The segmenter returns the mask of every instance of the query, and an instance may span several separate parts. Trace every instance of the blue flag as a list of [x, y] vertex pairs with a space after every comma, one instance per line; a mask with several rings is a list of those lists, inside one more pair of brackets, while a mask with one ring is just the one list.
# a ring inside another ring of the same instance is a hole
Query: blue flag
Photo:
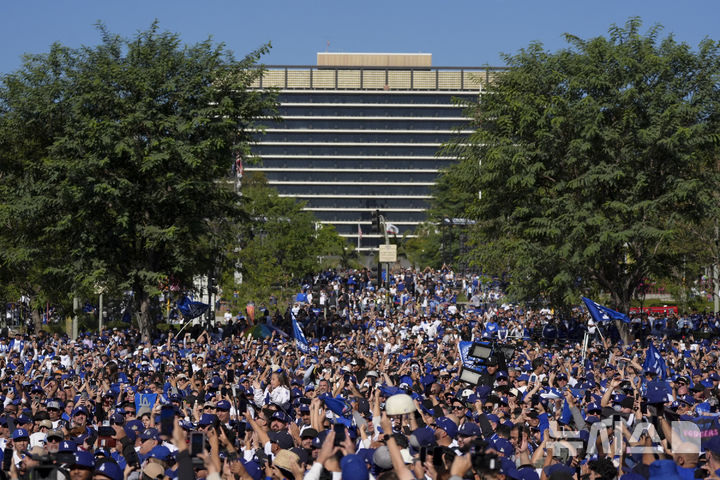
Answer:
[[667, 380], [667, 369], [665, 360], [651, 341], [646, 353], [646, 358], [643, 364], [643, 370], [654, 372], [660, 380]]
[[560, 422], [566, 425], [570, 425], [573, 419], [571, 411], [568, 403], [566, 399], [563, 400], [563, 405], [561, 415]]
[[196, 318], [200, 316], [209, 309], [209, 305], [204, 303], [190, 300], [186, 295], [180, 302], [177, 302], [177, 306], [184, 318], [190, 320]]
[[340, 397], [333, 397], [327, 394], [324, 394], [319, 397], [325, 404], [327, 408], [337, 415], [341, 417], [346, 417], [352, 412], [352, 408], [347, 404], [345, 400]]
[[585, 297], [581, 297], [586, 306], [591, 316], [596, 323], [603, 323], [612, 320], [620, 320], [625, 323], [630, 323], [629, 317], [625, 314], [621, 313], [599, 304]]
[[135, 393], [135, 405], [136, 411], [139, 415], [140, 408], [145, 407], [151, 410], [155, 404], [158, 394], [143, 394]]
[[308, 353], [310, 350], [309, 344], [295, 317], [295, 315], [291, 312], [293, 330], [296, 346], [304, 353]]

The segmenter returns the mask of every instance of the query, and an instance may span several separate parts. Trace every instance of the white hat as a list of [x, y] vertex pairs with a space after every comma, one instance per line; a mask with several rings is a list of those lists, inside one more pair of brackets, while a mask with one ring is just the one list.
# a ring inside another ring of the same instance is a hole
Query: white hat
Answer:
[[400, 415], [410, 413], [416, 411], [416, 407], [411, 396], [404, 394], [397, 394], [388, 398], [385, 405], [385, 410], [388, 415]]

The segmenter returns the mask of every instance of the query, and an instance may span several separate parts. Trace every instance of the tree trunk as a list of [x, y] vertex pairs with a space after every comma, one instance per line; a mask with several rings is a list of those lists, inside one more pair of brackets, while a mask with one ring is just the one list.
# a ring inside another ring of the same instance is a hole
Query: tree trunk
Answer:
[[[629, 315], [630, 307], [630, 300], [632, 293], [627, 291], [618, 292], [612, 292], [612, 296], [615, 309], [620, 312]], [[630, 325], [619, 320], [614, 320], [622, 341], [625, 345], [629, 345], [634, 341], [630, 329]]]
[[35, 308], [33, 309], [32, 310], [32, 317], [34, 328], [34, 334], [37, 335], [40, 330], [42, 326], [42, 315], [40, 310], [36, 308]]
[[151, 339], [154, 325], [153, 324], [150, 317], [150, 297], [144, 289], [140, 289], [137, 293], [139, 305], [138, 325], [143, 343], [144, 342], [149, 342]]

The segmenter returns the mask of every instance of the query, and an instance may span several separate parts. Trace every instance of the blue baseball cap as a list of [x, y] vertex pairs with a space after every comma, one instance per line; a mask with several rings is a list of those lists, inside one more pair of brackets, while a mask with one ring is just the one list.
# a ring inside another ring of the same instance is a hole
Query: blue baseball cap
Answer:
[[28, 438], [29, 440], [29, 434], [27, 430], [20, 428], [15, 430], [14, 430], [12, 434], [12, 438], [13, 440], [17, 440], [23, 438]]
[[66, 453], [75, 452], [79, 449], [76, 443], [72, 441], [62, 441], [59, 446], [58, 451], [60, 453]]
[[205, 426], [214, 424], [217, 418], [216, 415], [212, 414], [202, 414], [202, 415], [199, 422], [198, 421], [198, 425]]
[[455, 438], [458, 432], [458, 428], [456, 424], [450, 419], [446, 417], [438, 417], [435, 423], [437, 427], [445, 431], [451, 438]]
[[139, 436], [142, 441], [151, 440], [149, 439], [157, 440], [159, 439], [159, 435], [158, 431], [154, 428], [148, 428], [143, 431], [142, 431]]
[[472, 436], [478, 436], [482, 434], [481, 430], [479, 426], [473, 422], [465, 422], [458, 428], [458, 435], [467, 437]]
[[491, 447], [500, 453], [501, 453], [506, 457], [511, 457], [514, 453], [514, 448], [511, 443], [507, 440], [503, 438], [499, 437], [492, 442]]
[[93, 454], [89, 452], [83, 451], [75, 451], [74, 454], [74, 459], [72, 463], [70, 468], [73, 469], [73, 466], [78, 466], [84, 468], [90, 469], [94, 469], [95, 465], [95, 458]]
[[168, 459], [171, 455], [169, 448], [163, 445], [159, 445], [152, 448], [148, 454], [148, 458], [156, 458], [164, 461]]
[[340, 463], [342, 472], [342, 478], [349, 480], [368, 480], [369, 476], [368, 470], [365, 461], [364, 457], [356, 454], [350, 454], [343, 457]]
[[123, 473], [119, 466], [115, 462], [111, 461], [102, 462], [96, 469], [94, 473], [110, 478], [110, 480], [123, 480]]
[[226, 400], [222, 400], [218, 402], [217, 403], [216, 409], [218, 410], [229, 411], [231, 407], [230, 402]]

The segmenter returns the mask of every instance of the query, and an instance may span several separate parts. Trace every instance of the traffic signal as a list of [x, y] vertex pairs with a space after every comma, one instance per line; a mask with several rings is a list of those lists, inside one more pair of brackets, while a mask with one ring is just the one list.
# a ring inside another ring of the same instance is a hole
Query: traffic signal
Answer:
[[380, 210], [376, 210], [371, 213], [372, 218], [371, 219], [371, 232], [374, 233], [379, 233], [381, 232], [380, 223]]

